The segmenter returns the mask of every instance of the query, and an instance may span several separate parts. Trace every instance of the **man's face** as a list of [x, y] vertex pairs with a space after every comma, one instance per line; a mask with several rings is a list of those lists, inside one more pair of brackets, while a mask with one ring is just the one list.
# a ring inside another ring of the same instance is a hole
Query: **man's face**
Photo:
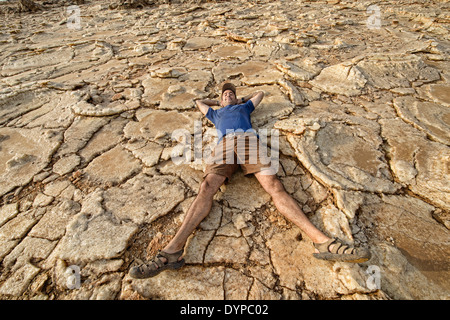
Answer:
[[225, 90], [222, 94], [222, 99], [221, 103], [223, 107], [232, 104], [237, 104], [237, 100], [236, 96], [232, 90]]

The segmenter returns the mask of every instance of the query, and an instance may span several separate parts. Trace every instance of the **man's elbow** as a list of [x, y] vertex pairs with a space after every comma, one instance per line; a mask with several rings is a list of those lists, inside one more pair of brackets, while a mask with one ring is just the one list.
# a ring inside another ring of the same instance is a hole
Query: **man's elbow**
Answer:
[[196, 106], [197, 106], [197, 108], [201, 110], [203, 113], [203, 108], [204, 110], [206, 106], [207, 107], [203, 102], [201, 99], [196, 100], [194, 101]]
[[258, 91], [253, 94], [253, 98], [254, 98], [259, 101], [263, 99], [264, 95], [264, 92], [262, 91]]

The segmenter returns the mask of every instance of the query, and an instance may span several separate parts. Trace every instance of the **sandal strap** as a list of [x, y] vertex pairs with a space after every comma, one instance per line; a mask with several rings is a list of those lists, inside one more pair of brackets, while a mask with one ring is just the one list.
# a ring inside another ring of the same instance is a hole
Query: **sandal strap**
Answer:
[[[337, 239], [333, 238], [324, 243], [318, 244], [314, 243], [315, 248], [320, 252], [328, 252], [336, 254], [354, 254], [355, 250], [354, 248], [347, 246], [349, 245], [344, 244]], [[332, 248], [330, 248], [332, 244], [334, 244]]]
[[344, 244], [338, 240], [336, 240], [334, 246], [330, 249], [331, 248], [327, 249], [332, 253], [343, 254], [353, 254], [354, 252], [354, 248], [351, 247], [345, 244]]
[[[158, 251], [157, 255], [150, 261], [139, 266], [139, 272], [141, 273], [145, 273], [149, 271], [155, 271], [160, 268], [168, 264], [169, 263], [178, 262], [179, 257], [184, 253], [184, 249], [181, 250], [172, 254], [167, 253], [163, 251]], [[161, 258], [165, 258], [166, 260], [164, 263]]]
[[[166, 263], [170, 263], [177, 262], [180, 256], [183, 254], [184, 250], [185, 249], [183, 249], [179, 251], [174, 253], [167, 253], [163, 251], [159, 251], [157, 256], [156, 257], [156, 258], [163, 257], [168, 260], [167, 261]], [[160, 259], [157, 260], [161, 261]]]
[[166, 263], [167, 265], [167, 261], [165, 262], [164, 262], [159, 258], [163, 257], [165, 258], [162, 254], [158, 253], [154, 259], [152, 259], [152, 262], [156, 264], [159, 268], [165, 265]]
[[[184, 250], [184, 249], [180, 250], [180, 251], [170, 254], [163, 251], [158, 251], [157, 255], [149, 262], [143, 265], [142, 264], [142, 268], [146, 268], [148, 269], [155, 270], [157, 265], [157, 268], [160, 268], [170, 263], [178, 262], [179, 257], [183, 254]], [[165, 258], [166, 260], [165, 262], [160, 258]]]
[[332, 243], [336, 242], [336, 239], [332, 238], [331, 239], [323, 243], [315, 243], [313, 244], [316, 249], [320, 252], [329, 252], [329, 247]]

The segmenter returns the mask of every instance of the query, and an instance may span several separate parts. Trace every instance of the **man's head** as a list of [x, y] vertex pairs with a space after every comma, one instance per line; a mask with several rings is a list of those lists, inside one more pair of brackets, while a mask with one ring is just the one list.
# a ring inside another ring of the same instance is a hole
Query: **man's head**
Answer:
[[236, 95], [236, 87], [231, 83], [225, 83], [222, 87], [221, 104], [223, 107], [232, 104], [237, 104], [238, 102]]

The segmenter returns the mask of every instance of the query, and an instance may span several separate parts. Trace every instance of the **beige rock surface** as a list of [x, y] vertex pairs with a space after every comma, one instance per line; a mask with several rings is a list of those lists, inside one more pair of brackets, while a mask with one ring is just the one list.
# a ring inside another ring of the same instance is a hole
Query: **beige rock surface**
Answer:
[[[373, 25], [366, 8], [375, 3], [364, 1], [288, 1], [175, 1], [149, 1], [153, 4], [112, 4], [107, 0], [80, 3], [79, 29], [70, 20], [65, 5], [55, 1], [40, 1], [43, 11], [16, 13], [17, 1], [1, 2], [0, 47], [0, 299], [273, 299], [450, 299], [450, 165], [450, 71], [449, 4], [444, 1], [379, 1], [380, 27]], [[175, 163], [170, 155], [184, 156], [183, 140], [207, 151], [211, 144], [206, 135], [214, 132], [212, 124], [195, 108], [194, 98], [219, 98], [221, 82], [228, 80], [237, 85], [239, 97], [262, 89], [266, 97], [251, 115], [255, 129], [267, 129], [271, 145], [272, 128], [279, 133], [279, 163], [277, 176], [311, 221], [328, 235], [371, 250], [372, 259], [359, 265], [315, 260], [311, 240], [277, 211], [272, 201], [254, 177], [245, 177], [240, 170], [215, 196], [211, 213], [191, 236], [185, 249], [186, 266], [178, 271], [168, 271], [148, 280], [134, 280], [127, 275], [130, 267], [152, 257], [174, 236], [199, 189], [205, 164], [192, 153], [185, 156], [186, 163]], [[79, 287], [74, 286], [74, 270], [79, 273]]]
[[0, 128], [1, 151], [0, 168], [0, 193], [4, 194], [19, 186], [24, 186], [32, 180], [34, 175], [38, 173], [48, 165], [51, 159], [51, 155], [59, 145], [58, 136], [49, 131], [43, 131], [36, 129], [8, 128]]

